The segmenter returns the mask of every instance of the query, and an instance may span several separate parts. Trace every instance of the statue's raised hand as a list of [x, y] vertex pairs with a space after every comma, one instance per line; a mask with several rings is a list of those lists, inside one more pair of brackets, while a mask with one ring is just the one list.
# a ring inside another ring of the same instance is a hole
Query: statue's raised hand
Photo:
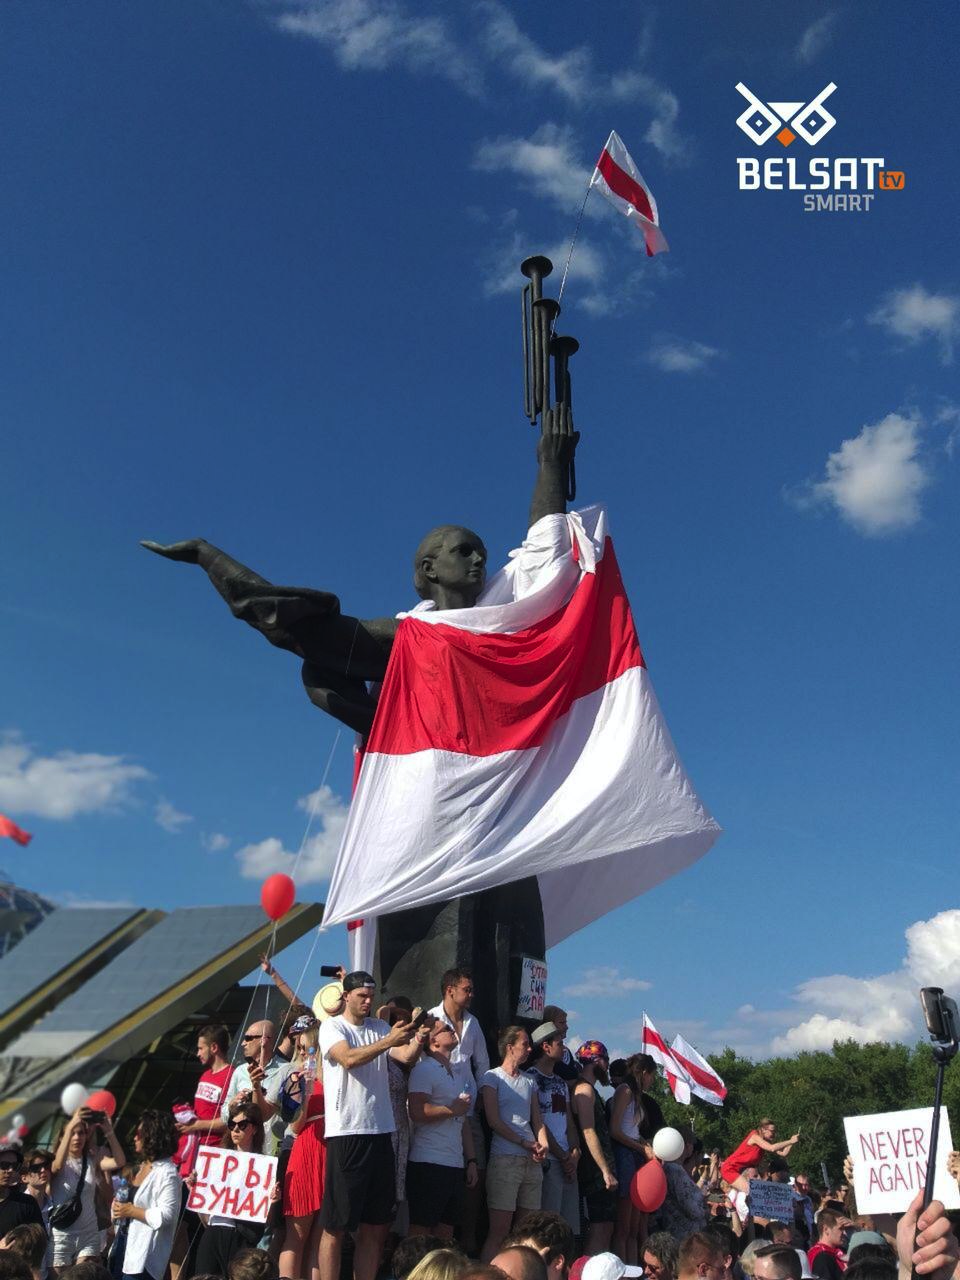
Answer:
[[581, 434], [574, 430], [572, 411], [569, 405], [560, 403], [543, 412], [541, 419], [541, 435], [538, 445], [538, 458], [541, 465], [553, 463], [561, 464], [569, 462], [573, 457]]
[[200, 550], [205, 544], [203, 539], [190, 539], [170, 544], [166, 546], [150, 540], [141, 540], [141, 546], [171, 560], [195, 564], [199, 562]]

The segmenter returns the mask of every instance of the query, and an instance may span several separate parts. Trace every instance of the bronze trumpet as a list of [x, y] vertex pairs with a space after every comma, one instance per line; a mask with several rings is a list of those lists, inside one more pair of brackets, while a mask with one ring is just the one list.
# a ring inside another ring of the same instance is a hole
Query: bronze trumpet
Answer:
[[[541, 414], [551, 408], [551, 392], [556, 403], [572, 407], [571, 383], [568, 365], [569, 359], [579, 348], [578, 340], [566, 335], [555, 335], [554, 331], [561, 308], [557, 300], [543, 296], [543, 281], [553, 270], [553, 263], [543, 255], [534, 255], [521, 262], [520, 270], [529, 282], [521, 290], [523, 364], [524, 368], [524, 413], [535, 426]], [[575, 463], [571, 460], [567, 483], [567, 500], [572, 501], [576, 494]]]

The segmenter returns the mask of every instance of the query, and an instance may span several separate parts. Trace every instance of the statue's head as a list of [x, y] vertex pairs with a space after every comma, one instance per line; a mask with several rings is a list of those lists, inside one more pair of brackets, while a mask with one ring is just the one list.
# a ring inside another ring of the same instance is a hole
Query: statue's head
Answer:
[[486, 582], [486, 548], [477, 534], [460, 526], [444, 525], [431, 530], [422, 540], [416, 551], [414, 565], [414, 586], [420, 598], [433, 600], [440, 608], [473, 607]]

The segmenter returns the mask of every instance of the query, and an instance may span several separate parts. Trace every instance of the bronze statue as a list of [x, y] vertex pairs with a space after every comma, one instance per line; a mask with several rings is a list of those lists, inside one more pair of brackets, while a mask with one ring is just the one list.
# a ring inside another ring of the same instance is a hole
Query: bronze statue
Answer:
[[[364, 736], [370, 732], [377, 706], [367, 684], [383, 681], [399, 622], [395, 617], [361, 619], [342, 614], [337, 596], [320, 590], [275, 585], [201, 538], [166, 545], [144, 540], [142, 546], [168, 559], [199, 565], [234, 613], [275, 645], [302, 659], [302, 680], [308, 696], [316, 706]], [[531, 877], [494, 890], [381, 918], [378, 923], [380, 980], [391, 993], [402, 990], [427, 1008], [437, 1001], [436, 982], [443, 970], [456, 964], [471, 964], [477, 973], [475, 1010], [488, 1036], [515, 1019], [521, 955], [544, 956], [543, 918], [536, 878]], [[568, 358], [578, 348], [574, 339], [552, 335], [559, 305], [542, 295], [542, 278], [552, 270], [547, 258], [528, 258], [521, 268], [530, 281], [523, 291], [525, 407], [529, 417], [542, 426], [537, 448], [538, 469], [530, 507], [528, 528], [548, 514], [564, 513], [575, 492], [574, 458], [579, 436], [573, 425]], [[427, 534], [416, 550], [413, 583], [421, 598], [432, 600], [438, 609], [471, 608], [485, 586], [487, 551], [479, 535], [460, 526], [444, 524]], [[556, 386], [556, 405], [550, 403], [551, 382]]]

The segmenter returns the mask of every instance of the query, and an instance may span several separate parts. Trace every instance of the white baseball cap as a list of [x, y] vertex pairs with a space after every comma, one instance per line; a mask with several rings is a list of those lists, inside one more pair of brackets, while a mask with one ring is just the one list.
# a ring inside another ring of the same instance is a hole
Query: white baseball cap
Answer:
[[584, 1265], [581, 1275], [581, 1280], [622, 1280], [626, 1278], [639, 1277], [644, 1274], [642, 1267], [626, 1265], [618, 1256], [611, 1252], [605, 1252], [593, 1256]]

